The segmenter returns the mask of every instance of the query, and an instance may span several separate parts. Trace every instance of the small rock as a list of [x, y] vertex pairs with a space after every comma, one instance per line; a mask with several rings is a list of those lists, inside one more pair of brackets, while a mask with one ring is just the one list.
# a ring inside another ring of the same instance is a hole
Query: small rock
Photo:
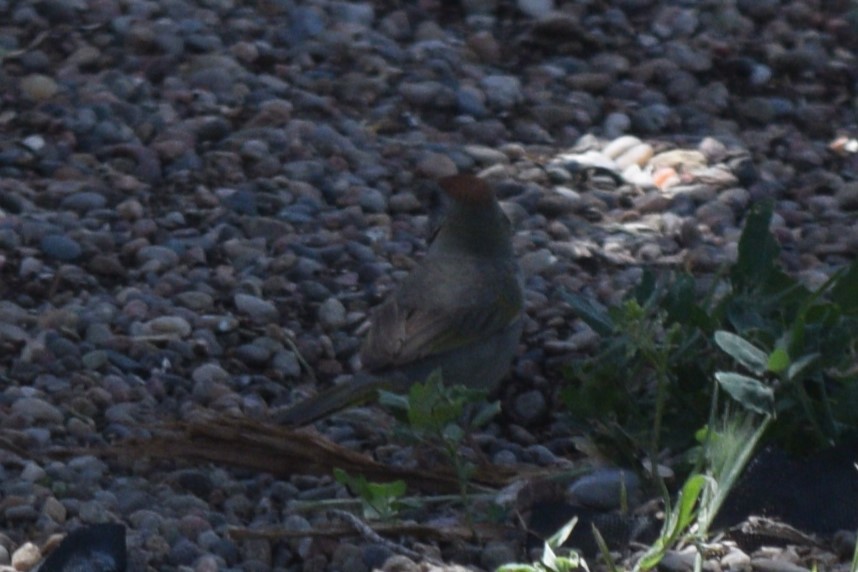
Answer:
[[275, 305], [268, 301], [253, 295], [239, 293], [234, 296], [234, 302], [238, 311], [249, 316], [253, 320], [259, 322], [276, 322], [279, 318], [279, 313]]
[[209, 293], [194, 291], [189, 291], [187, 292], [182, 292], [175, 297], [177, 303], [187, 308], [198, 312], [209, 311], [214, 307], [214, 298]]
[[191, 334], [192, 328], [188, 321], [179, 316], [160, 316], [142, 324], [141, 331], [142, 335], [161, 336], [184, 338]]
[[363, 25], [367, 27], [372, 25], [375, 18], [375, 11], [372, 3], [362, 3], [340, 2], [332, 4], [332, 15], [338, 20], [350, 23]]
[[329, 298], [319, 306], [317, 314], [320, 323], [325, 330], [334, 330], [343, 326], [346, 322], [346, 309], [338, 299], [334, 298]]
[[425, 177], [440, 178], [457, 174], [458, 170], [456, 165], [450, 157], [445, 154], [429, 152], [419, 158], [416, 165], [417, 174]]
[[414, 193], [409, 191], [394, 193], [388, 201], [390, 210], [395, 213], [408, 213], [418, 211], [423, 207], [420, 201]]
[[693, 569], [695, 556], [694, 553], [680, 552], [669, 550], [664, 555], [659, 564], [659, 569], [669, 572], [687, 572]]
[[461, 3], [462, 8], [468, 16], [485, 15], [493, 14], [497, 9], [498, 0], [462, 0]]
[[95, 209], [103, 208], [107, 203], [107, 199], [100, 193], [88, 191], [71, 194], [60, 201], [60, 206], [65, 209], [76, 211], [82, 213]]
[[67, 515], [67, 510], [65, 506], [53, 496], [49, 496], [44, 502], [42, 508], [43, 513], [56, 523], [62, 524], [66, 521]]
[[492, 541], [487, 544], [480, 555], [480, 563], [483, 568], [487, 570], [494, 570], [503, 565], [517, 561], [517, 556], [516, 552], [509, 542]]
[[723, 568], [729, 571], [743, 572], [750, 569], [751, 563], [750, 557], [744, 552], [741, 549], [733, 547], [728, 553], [721, 558], [721, 564]]
[[256, 367], [263, 367], [267, 364], [271, 357], [272, 353], [271, 349], [257, 343], [240, 344], [235, 350], [234, 354], [236, 358], [248, 365]]
[[547, 249], [540, 249], [528, 253], [521, 257], [519, 262], [522, 270], [525, 276], [538, 275], [552, 266], [559, 260]]
[[394, 555], [387, 559], [382, 568], [382, 572], [419, 572], [421, 569], [414, 561], [405, 556], [399, 555]]
[[16, 344], [22, 344], [28, 341], [28, 337], [27, 332], [19, 326], [10, 323], [0, 322], [0, 342]]
[[175, 266], [179, 261], [179, 256], [175, 251], [168, 247], [157, 245], [149, 245], [139, 249], [136, 254], [137, 261], [142, 265], [152, 262], [156, 262], [160, 268], [165, 269]]
[[680, 170], [686, 171], [692, 169], [705, 167], [707, 163], [705, 155], [701, 151], [682, 149], [677, 149], [666, 151], [653, 156], [649, 162], [653, 169], [671, 167]]
[[555, 8], [553, 0], [518, 0], [517, 5], [520, 11], [529, 17], [538, 19], [543, 18], [551, 14]]
[[466, 145], [463, 150], [470, 156], [479, 163], [487, 165], [500, 164], [505, 164], [509, 163], [509, 159], [506, 154], [501, 151], [490, 147], [479, 145]]
[[290, 351], [278, 351], [273, 357], [271, 363], [271, 367], [275, 370], [281, 373], [284, 377], [291, 378], [296, 378], [300, 376], [301, 372], [301, 366], [294, 352]]
[[64, 235], [51, 234], [43, 237], [40, 243], [40, 248], [44, 254], [55, 259], [66, 262], [71, 262], [79, 258], [83, 251], [81, 246], [76, 240]]
[[535, 421], [545, 415], [547, 411], [547, 405], [543, 392], [533, 389], [516, 396], [514, 403], [514, 411], [521, 419], [524, 424]]
[[858, 182], [853, 181], [843, 185], [836, 193], [835, 198], [842, 209], [850, 211], [858, 210]]
[[38, 101], [44, 101], [50, 99], [59, 91], [59, 87], [55, 80], [48, 76], [40, 74], [31, 74], [21, 79], [20, 84], [21, 92], [29, 98]]
[[12, 555], [11, 562], [12, 566], [15, 570], [22, 571], [31, 570], [43, 558], [40, 549], [34, 544], [30, 542], [26, 542], [17, 549]]
[[754, 570], [760, 572], [810, 572], [809, 569], [792, 563], [785, 560], [777, 560], [765, 558], [755, 558], [751, 560], [751, 565]]
[[653, 155], [653, 149], [649, 144], [643, 143], [632, 146], [614, 158], [618, 168], [622, 171], [633, 165], [643, 166], [647, 164]]
[[360, 572], [368, 572], [369, 568], [364, 561], [361, 548], [353, 544], [347, 543], [340, 543], [334, 551], [331, 561], [331, 565], [333, 569]]
[[502, 75], [487, 75], [481, 81], [481, 85], [486, 94], [487, 100], [490, 106], [503, 110], [509, 110], [523, 100], [523, 94], [520, 80], [516, 76]]
[[12, 412], [32, 422], [42, 422], [53, 425], [62, 424], [64, 417], [63, 413], [55, 406], [39, 398], [33, 397], [25, 397], [19, 399], [12, 404]]
[[230, 374], [217, 363], [206, 363], [195, 368], [191, 375], [191, 377], [194, 382], [216, 383], [227, 384], [230, 378]]
[[20, 475], [20, 479], [30, 482], [36, 482], [42, 480], [46, 475], [45, 471], [41, 466], [29, 460], [25, 465]]
[[598, 469], [587, 475], [578, 479], [570, 486], [568, 491], [573, 500], [582, 505], [602, 511], [612, 510], [620, 508], [623, 497], [627, 499], [630, 507], [634, 507], [640, 495], [640, 480], [633, 472], [621, 469], [608, 468], [606, 469]]

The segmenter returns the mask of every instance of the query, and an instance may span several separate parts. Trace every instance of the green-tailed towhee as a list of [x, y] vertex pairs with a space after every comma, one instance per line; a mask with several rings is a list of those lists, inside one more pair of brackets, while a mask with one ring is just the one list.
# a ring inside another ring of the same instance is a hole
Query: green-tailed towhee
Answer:
[[440, 179], [440, 185], [451, 201], [424, 257], [393, 293], [371, 313], [371, 324], [361, 351], [361, 360], [365, 371], [356, 375], [354, 381], [334, 387], [294, 406], [278, 416], [278, 421], [290, 425], [305, 425], [349, 406], [372, 399], [380, 389], [405, 392], [412, 383], [424, 381], [434, 370], [440, 369], [446, 385], [461, 384], [472, 388], [489, 390], [497, 386], [508, 370], [517, 348], [522, 329], [523, 297], [522, 277], [511, 243], [512, 225], [499, 205], [492, 189], [484, 180], [472, 175], [456, 175]]

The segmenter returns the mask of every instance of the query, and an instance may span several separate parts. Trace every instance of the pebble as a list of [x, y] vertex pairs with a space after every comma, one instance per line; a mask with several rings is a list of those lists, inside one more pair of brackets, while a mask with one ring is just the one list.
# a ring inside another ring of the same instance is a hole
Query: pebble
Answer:
[[331, 561], [332, 566], [336, 569], [353, 571], [358, 572], [368, 572], [369, 568], [365, 562], [363, 556], [363, 552], [360, 547], [347, 543], [340, 543], [334, 551]]
[[48, 497], [43, 504], [42, 509], [43, 513], [49, 518], [55, 522], [61, 524], [65, 523], [68, 513], [66, 508], [60, 501], [53, 497]]
[[319, 324], [326, 330], [335, 330], [340, 328], [346, 324], [346, 307], [337, 298], [328, 298], [319, 306], [318, 313]]
[[178, 254], [170, 248], [158, 245], [145, 246], [136, 251], [136, 257], [139, 265], [144, 266], [150, 263], [155, 263], [154, 269], [160, 269], [164, 270], [172, 267], [178, 264], [179, 258]]
[[140, 324], [140, 333], [145, 336], [163, 336], [175, 338], [187, 337], [191, 332], [192, 328], [189, 322], [180, 316], [161, 316]]
[[596, 470], [576, 480], [568, 489], [568, 494], [577, 503], [601, 511], [608, 511], [620, 508], [624, 498], [628, 503], [628, 507], [634, 507], [639, 500], [640, 494], [640, 480], [632, 471], [612, 468], [606, 468]]
[[723, 568], [730, 571], [745, 571], [750, 569], [751, 565], [751, 558], [743, 551], [737, 548], [731, 548], [728, 553], [723, 556], [720, 561]]
[[42, 558], [41, 552], [37, 546], [30, 542], [26, 542], [14, 551], [11, 558], [11, 564], [13, 569], [17, 571], [24, 570], [31, 570]]
[[78, 192], [70, 195], [62, 199], [60, 203], [60, 207], [82, 213], [92, 210], [102, 208], [107, 204], [107, 200], [102, 194], [95, 192]]
[[414, 561], [405, 556], [399, 555], [395, 555], [386, 560], [382, 568], [382, 572], [418, 572], [422, 569]]
[[671, 572], [686, 572], [693, 569], [694, 554], [682, 553], [672, 550], [668, 550], [664, 555], [659, 563], [659, 569]]
[[444, 154], [438, 153], [425, 153], [418, 161], [415, 167], [417, 174], [427, 177], [439, 178], [454, 175], [459, 171], [456, 165], [450, 157]]
[[779, 560], [763, 558], [751, 558], [751, 565], [753, 570], [763, 572], [810, 572], [810, 569], [792, 563], [784, 560]]
[[31, 482], [35, 482], [41, 480], [47, 475], [44, 469], [34, 462], [27, 462], [24, 467], [19, 476], [23, 480]]
[[24, 397], [15, 401], [12, 405], [11, 409], [13, 413], [22, 417], [32, 423], [42, 423], [50, 425], [56, 425], [62, 423], [64, 416], [62, 412], [56, 407], [50, 403], [38, 397]]
[[48, 100], [55, 96], [59, 91], [59, 87], [56, 81], [52, 78], [42, 74], [31, 74], [21, 79], [20, 84], [21, 91], [29, 98], [38, 101], [43, 101]]
[[487, 102], [490, 106], [502, 110], [509, 110], [523, 100], [523, 94], [520, 80], [516, 76], [500, 75], [490, 75], [484, 77], [481, 81], [481, 86], [486, 94]]
[[836, 193], [835, 198], [840, 208], [847, 211], [854, 211], [858, 210], [858, 182], [850, 182], [843, 185]]
[[512, 563], [517, 561], [517, 556], [515, 548], [508, 542], [502, 542], [494, 541], [486, 544], [480, 554], [480, 565], [487, 570], [495, 570], [503, 565]]
[[279, 317], [279, 313], [275, 305], [268, 301], [252, 295], [239, 293], [234, 296], [234, 302], [236, 307], [239, 312], [248, 316], [252, 319], [258, 322], [269, 322], [276, 321]]
[[71, 262], [76, 260], [83, 254], [83, 249], [79, 243], [74, 239], [64, 235], [47, 235], [40, 241], [40, 247], [43, 253], [49, 257], [66, 262]]
[[547, 414], [547, 404], [544, 395], [539, 390], [530, 390], [517, 396], [514, 403], [514, 410], [516, 415], [520, 418], [522, 423], [526, 425], [533, 422]]

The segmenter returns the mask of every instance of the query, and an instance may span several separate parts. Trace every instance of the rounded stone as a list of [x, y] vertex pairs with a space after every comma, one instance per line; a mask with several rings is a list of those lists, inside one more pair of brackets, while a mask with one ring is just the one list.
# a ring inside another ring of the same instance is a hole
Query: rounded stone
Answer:
[[42, 399], [35, 397], [24, 397], [14, 402], [11, 406], [12, 412], [24, 418], [34, 422], [43, 422], [49, 424], [62, 424], [64, 417], [63, 413], [56, 407], [50, 403]]
[[82, 254], [83, 250], [80, 244], [76, 240], [64, 235], [52, 234], [44, 236], [40, 242], [40, 248], [44, 254], [51, 258], [65, 262], [71, 262], [77, 260]]
[[239, 312], [248, 316], [258, 322], [269, 322], [279, 320], [279, 312], [274, 304], [257, 296], [241, 293], [234, 295], [234, 302]]
[[21, 92], [31, 99], [38, 101], [44, 101], [50, 99], [59, 91], [59, 87], [56, 81], [52, 78], [46, 75], [40, 74], [31, 74], [21, 79], [20, 84]]
[[319, 307], [317, 314], [318, 319], [322, 327], [327, 330], [334, 330], [342, 327], [346, 322], [346, 309], [342, 303], [336, 298], [327, 298]]

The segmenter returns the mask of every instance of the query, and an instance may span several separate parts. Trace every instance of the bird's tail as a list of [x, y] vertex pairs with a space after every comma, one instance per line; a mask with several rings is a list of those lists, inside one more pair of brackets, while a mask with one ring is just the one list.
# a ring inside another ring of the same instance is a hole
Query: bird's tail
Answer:
[[349, 407], [364, 404], [377, 398], [379, 390], [385, 390], [395, 388], [395, 381], [389, 378], [376, 377], [363, 374], [358, 374], [353, 381], [336, 386], [298, 403], [274, 416], [278, 424], [289, 426], [305, 426]]

